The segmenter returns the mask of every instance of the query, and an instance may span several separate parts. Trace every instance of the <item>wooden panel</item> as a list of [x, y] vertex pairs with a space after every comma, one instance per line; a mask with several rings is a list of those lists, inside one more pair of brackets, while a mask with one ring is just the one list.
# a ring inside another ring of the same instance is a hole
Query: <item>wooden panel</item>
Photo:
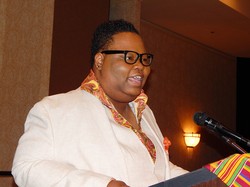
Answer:
[[85, 77], [89, 73], [90, 65], [90, 46], [92, 35], [95, 29], [100, 23], [109, 19], [109, 0], [69, 0], [55, 0], [55, 10], [53, 34], [53, 43], [51, 68], [50, 87], [50, 95], [63, 92], [66, 92], [70, 90], [75, 89], [80, 86], [81, 83]]
[[[154, 54], [154, 61], [152, 65], [152, 70], [146, 91], [149, 97], [149, 104], [155, 113], [157, 121], [164, 135], [168, 136], [172, 143], [170, 147], [170, 157], [173, 162], [189, 170], [199, 169], [204, 164], [226, 157], [236, 151], [234, 150], [217, 137], [209, 133], [193, 122], [193, 115], [198, 111], [206, 112], [227, 126], [228, 128], [235, 129], [236, 115], [236, 58], [229, 57], [219, 52], [206, 47], [184, 37], [158, 27], [155, 25], [142, 21], [141, 26], [141, 31], [145, 41], [148, 51]], [[201, 132], [201, 142], [193, 149], [187, 149], [184, 142], [183, 132], [197, 132]]]

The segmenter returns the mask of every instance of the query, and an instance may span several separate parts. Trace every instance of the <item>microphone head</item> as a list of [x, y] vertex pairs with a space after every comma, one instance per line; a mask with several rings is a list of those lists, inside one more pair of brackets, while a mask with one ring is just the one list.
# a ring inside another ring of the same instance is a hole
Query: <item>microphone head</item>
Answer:
[[206, 113], [202, 112], [196, 112], [194, 115], [193, 119], [196, 124], [201, 126], [205, 125], [205, 122], [208, 116], [207, 117]]

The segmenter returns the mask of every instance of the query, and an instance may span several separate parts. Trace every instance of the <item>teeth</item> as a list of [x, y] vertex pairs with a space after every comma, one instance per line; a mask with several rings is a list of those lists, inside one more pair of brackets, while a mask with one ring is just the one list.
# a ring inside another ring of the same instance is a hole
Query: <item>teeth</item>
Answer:
[[142, 80], [142, 77], [140, 76], [134, 76], [133, 78], [138, 80]]

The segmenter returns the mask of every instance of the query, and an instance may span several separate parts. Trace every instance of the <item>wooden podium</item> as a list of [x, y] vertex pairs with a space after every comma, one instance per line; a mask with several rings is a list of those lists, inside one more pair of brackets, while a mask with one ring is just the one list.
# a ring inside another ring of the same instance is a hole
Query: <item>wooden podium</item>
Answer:
[[179, 176], [151, 186], [149, 187], [227, 187], [227, 185], [220, 180], [216, 175], [205, 168], [201, 168], [192, 172]]

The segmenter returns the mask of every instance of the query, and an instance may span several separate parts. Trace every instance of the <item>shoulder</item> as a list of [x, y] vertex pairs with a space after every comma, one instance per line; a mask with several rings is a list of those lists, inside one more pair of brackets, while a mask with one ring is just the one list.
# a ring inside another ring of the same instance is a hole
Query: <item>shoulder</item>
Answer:
[[85, 91], [84, 91], [79, 88], [76, 89], [65, 93], [63, 93], [57, 94], [44, 97], [43, 99], [36, 103], [34, 107], [43, 107], [49, 110], [54, 109], [58, 109], [63, 110], [64, 108], [68, 110], [81, 106], [81, 107], [84, 106], [88, 105], [91, 103], [98, 103], [99, 101], [97, 98]]

